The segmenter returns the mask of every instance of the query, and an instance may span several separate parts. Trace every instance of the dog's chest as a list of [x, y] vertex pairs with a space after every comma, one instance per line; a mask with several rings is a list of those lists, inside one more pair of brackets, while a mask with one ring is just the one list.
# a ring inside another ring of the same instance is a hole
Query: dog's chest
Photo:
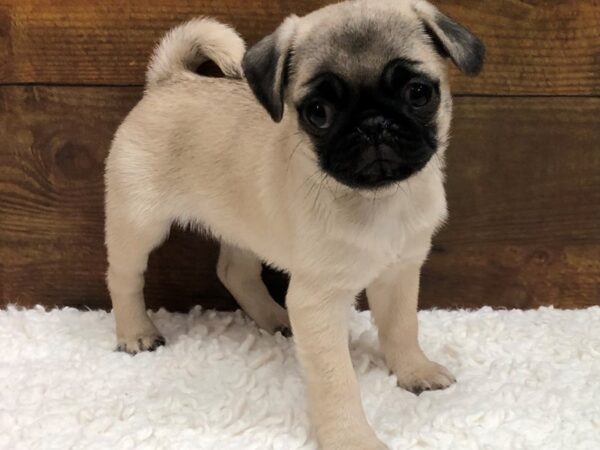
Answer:
[[400, 259], [411, 258], [414, 252], [422, 247], [424, 239], [428, 239], [438, 223], [437, 216], [432, 212], [425, 217], [408, 210], [404, 207], [392, 204], [367, 208], [356, 222], [342, 222], [341, 217], [336, 218], [338, 222], [334, 229], [340, 230], [342, 240], [354, 247], [357, 252], [369, 254], [373, 257], [385, 262], [392, 262]]
[[[446, 210], [443, 189], [422, 198], [390, 197], [386, 199], [358, 201], [348, 205], [331, 204], [306, 219], [311, 223], [303, 228], [304, 232], [300, 233], [299, 243], [296, 247], [307, 261], [317, 261], [318, 270], [332, 279], [338, 279], [340, 283], [361, 289], [373, 280], [388, 266], [401, 261], [421, 263], [428, 253], [432, 234], [444, 219]], [[417, 207], [414, 202], [421, 200]]]

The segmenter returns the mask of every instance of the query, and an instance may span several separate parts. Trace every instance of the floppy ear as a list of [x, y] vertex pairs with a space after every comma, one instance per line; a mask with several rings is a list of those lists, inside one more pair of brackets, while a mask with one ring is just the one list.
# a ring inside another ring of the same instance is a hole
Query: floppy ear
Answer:
[[247, 81], [257, 99], [269, 113], [275, 122], [280, 122], [283, 116], [284, 104], [284, 95], [289, 59], [292, 49], [292, 44], [296, 29], [298, 16], [289, 16], [274, 33], [266, 37], [248, 50], [243, 58], [242, 65]]
[[482, 70], [485, 54], [485, 47], [481, 40], [464, 27], [454, 21], [439, 11], [436, 7], [425, 1], [421, 0], [416, 2], [413, 6], [414, 10], [423, 22], [428, 33], [431, 37], [438, 50], [446, 57], [450, 57], [457, 67], [464, 73], [468, 75], [476, 75]]

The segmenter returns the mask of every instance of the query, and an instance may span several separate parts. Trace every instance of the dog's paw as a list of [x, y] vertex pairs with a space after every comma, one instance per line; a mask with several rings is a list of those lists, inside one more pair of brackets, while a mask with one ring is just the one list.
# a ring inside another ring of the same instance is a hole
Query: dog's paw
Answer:
[[283, 337], [289, 338], [292, 336], [292, 332], [290, 327], [288, 326], [282, 326], [275, 329], [275, 333], [281, 333]]
[[417, 363], [405, 364], [401, 369], [396, 371], [399, 386], [417, 395], [425, 391], [445, 389], [456, 382], [455, 377], [443, 366], [426, 359]]
[[156, 350], [157, 348], [165, 345], [166, 341], [164, 337], [158, 334], [149, 334], [147, 335], [142, 335], [133, 337], [129, 339], [119, 339], [117, 351], [128, 353], [134, 355], [140, 352], [149, 351], [151, 352]]
[[290, 322], [287, 312], [284, 308], [279, 307], [268, 314], [260, 315], [262, 316], [252, 317], [260, 328], [273, 335], [279, 332], [285, 337], [289, 337], [292, 335]]

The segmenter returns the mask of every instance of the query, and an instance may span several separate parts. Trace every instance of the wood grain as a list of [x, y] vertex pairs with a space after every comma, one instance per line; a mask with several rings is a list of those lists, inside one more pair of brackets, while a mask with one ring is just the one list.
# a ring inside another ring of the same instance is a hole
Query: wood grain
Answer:
[[[32, 83], [116, 85], [138, 85], [143, 83], [145, 66], [154, 44], [166, 30], [178, 23], [200, 14], [211, 15], [234, 25], [251, 44], [271, 32], [284, 17], [292, 12], [303, 14], [329, 2], [325, 0], [306, 0], [299, 2], [288, 0], [145, 0], [141, 1], [107, 0], [100, 2], [73, 0], [0, 0], [0, 84]], [[439, 0], [434, 2], [444, 11], [459, 21], [463, 22], [482, 37], [488, 48], [487, 64], [482, 76], [472, 79], [453, 73], [454, 92], [458, 94], [533, 95], [600, 95], [600, 0]]]
[[[458, 98], [453, 141], [448, 157], [449, 170], [448, 183], [451, 219], [439, 236], [424, 275], [422, 304], [427, 307], [467, 306], [530, 307], [545, 304], [572, 308], [600, 303], [600, 98]], [[0, 87], [0, 277], [0, 305], [8, 303], [109, 307], [104, 281], [105, 257], [103, 242], [103, 164], [114, 129], [142, 94], [140, 88], [27, 87]], [[152, 254], [147, 280], [148, 306], [184, 310], [197, 302], [209, 307], [231, 308], [235, 305], [213, 273], [217, 246], [192, 233], [175, 231], [169, 242]], [[270, 286], [281, 293], [282, 283], [269, 274]]]
[[423, 307], [438, 305], [476, 307], [486, 304], [509, 307], [528, 308], [544, 305], [579, 307], [600, 303], [600, 117], [600, 99], [479, 98], [458, 100], [453, 133], [453, 145], [448, 154], [449, 174], [447, 183], [451, 220], [437, 238], [435, 248], [423, 278]]

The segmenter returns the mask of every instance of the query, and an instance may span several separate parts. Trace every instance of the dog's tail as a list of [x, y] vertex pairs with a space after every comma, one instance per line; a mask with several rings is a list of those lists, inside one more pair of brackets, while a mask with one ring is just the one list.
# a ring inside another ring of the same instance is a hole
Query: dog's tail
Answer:
[[200, 17], [180, 25], [168, 32], [156, 48], [149, 64], [146, 76], [147, 87], [152, 87], [168, 80], [176, 74], [188, 71], [193, 72], [203, 63], [210, 60], [216, 64], [226, 77], [235, 78], [240, 78], [244, 75], [241, 64], [245, 51], [245, 44], [243, 40], [234, 29], [213, 19]]

